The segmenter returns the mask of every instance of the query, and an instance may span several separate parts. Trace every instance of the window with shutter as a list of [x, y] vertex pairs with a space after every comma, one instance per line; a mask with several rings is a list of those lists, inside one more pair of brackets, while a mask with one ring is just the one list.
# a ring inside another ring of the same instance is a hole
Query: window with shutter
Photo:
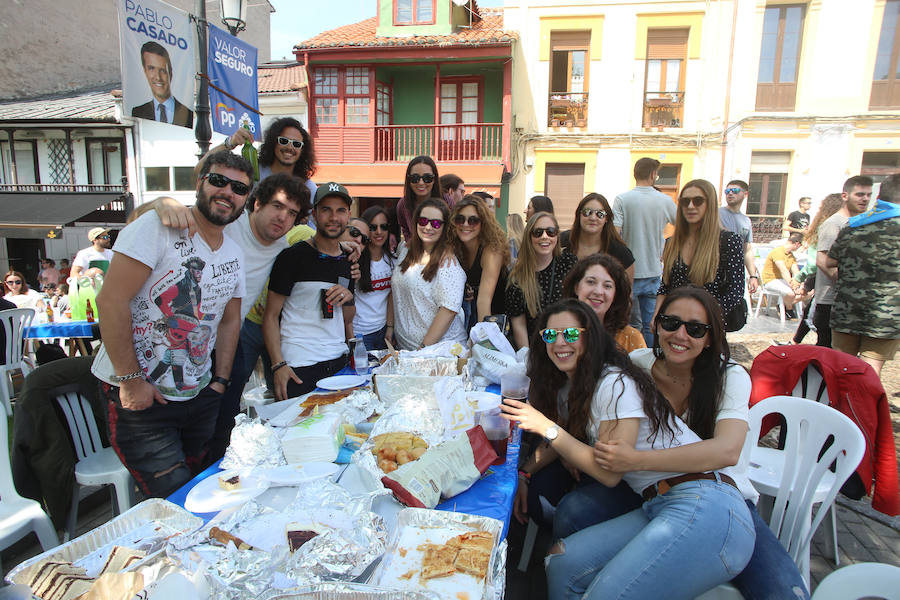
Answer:
[[900, 37], [897, 33], [900, 22], [900, 0], [888, 0], [885, 4], [882, 23], [878, 45], [870, 99], [870, 109], [895, 109], [900, 108], [900, 62], [897, 57], [900, 52]]
[[585, 165], [581, 163], [547, 163], [545, 169], [545, 194], [553, 201], [555, 215], [562, 230], [570, 229], [574, 221], [575, 211], [578, 204], [584, 196], [584, 183]]
[[756, 103], [756, 111], [793, 111], [795, 107], [798, 69], [800, 55], [805, 9], [805, 5], [782, 5], [765, 8], [761, 46]]
[[551, 38], [550, 81], [548, 122], [551, 127], [563, 125], [585, 127], [586, 123], [588, 101], [591, 31], [552, 31]]
[[681, 127], [683, 119], [685, 76], [689, 28], [656, 28], [647, 30], [647, 57], [645, 63], [645, 75], [643, 121], [643, 128]]

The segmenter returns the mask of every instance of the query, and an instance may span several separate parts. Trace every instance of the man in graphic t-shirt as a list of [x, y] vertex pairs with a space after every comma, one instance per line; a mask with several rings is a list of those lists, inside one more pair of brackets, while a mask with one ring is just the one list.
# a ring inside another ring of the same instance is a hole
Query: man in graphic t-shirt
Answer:
[[810, 197], [801, 197], [798, 203], [800, 210], [791, 212], [785, 220], [781, 231], [789, 233], [787, 234], [795, 233], [806, 234], [811, 220], [809, 212], [812, 202]]
[[105, 284], [96, 299], [104, 316], [101, 322], [103, 344], [91, 370], [101, 380], [100, 389], [107, 408], [110, 443], [147, 496], [165, 497], [198, 473], [214, 428], [222, 395], [227, 385], [240, 326], [241, 297], [245, 294], [242, 249], [224, 233], [224, 226], [238, 218], [245, 204], [252, 172], [249, 162], [228, 152], [209, 156], [197, 185], [197, 200], [192, 210], [198, 231], [191, 237], [187, 231], [164, 227], [155, 211], [147, 211], [119, 234]]

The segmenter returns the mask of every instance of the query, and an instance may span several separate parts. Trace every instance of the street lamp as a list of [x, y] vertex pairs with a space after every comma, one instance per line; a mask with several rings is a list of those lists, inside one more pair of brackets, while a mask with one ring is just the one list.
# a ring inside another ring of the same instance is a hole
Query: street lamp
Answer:
[[226, 26], [232, 35], [237, 36], [239, 32], [245, 30], [246, 20], [246, 12], [247, 6], [245, 0], [220, 0], [221, 6], [221, 15], [222, 21]]

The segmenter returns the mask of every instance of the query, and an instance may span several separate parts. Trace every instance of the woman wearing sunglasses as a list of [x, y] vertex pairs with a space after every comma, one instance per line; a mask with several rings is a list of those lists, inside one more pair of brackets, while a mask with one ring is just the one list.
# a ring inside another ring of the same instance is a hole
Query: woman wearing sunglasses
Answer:
[[606, 253], [618, 259], [625, 268], [630, 282], [634, 277], [634, 258], [632, 252], [628, 249], [612, 222], [612, 211], [605, 196], [597, 193], [592, 193], [585, 196], [576, 208], [575, 219], [571, 231], [563, 232], [560, 237], [560, 242], [563, 248], [567, 248], [573, 254], [582, 259], [597, 253]]
[[[355, 300], [356, 312], [353, 323], [354, 333], [362, 335], [367, 350], [387, 349], [386, 341], [392, 340], [394, 333], [394, 311], [392, 299], [391, 280], [395, 262], [395, 258], [390, 249], [388, 212], [382, 206], [372, 206], [362, 213], [362, 220], [368, 229], [368, 236], [359, 261], [360, 273]], [[351, 221], [351, 227], [356, 220]]]
[[483, 200], [473, 195], [468, 195], [455, 205], [451, 213], [451, 226], [449, 233], [457, 256], [467, 276], [464, 299], [465, 325], [467, 331], [476, 323], [493, 314], [505, 314], [505, 293], [507, 277], [507, 267], [510, 261], [509, 248], [505, 234], [491, 211]]
[[534, 329], [535, 322], [541, 310], [562, 297], [562, 286], [566, 276], [578, 259], [570, 253], [561, 251], [558, 241], [559, 227], [555, 217], [551, 213], [537, 212], [528, 220], [517, 260], [510, 273], [505, 298], [506, 312], [510, 319], [515, 345], [520, 348], [527, 346]]
[[427, 198], [417, 206], [413, 214], [415, 229], [407, 247], [401, 247], [398, 257], [400, 263], [399, 268], [394, 270], [391, 280], [397, 343], [401, 349], [414, 350], [446, 340], [464, 341], [466, 337], [462, 315], [462, 305], [466, 276], [454, 254], [448, 233], [449, 209], [441, 198]]
[[430, 198], [441, 199], [442, 194], [437, 167], [433, 160], [430, 156], [422, 155], [411, 159], [407, 167], [404, 184], [404, 194], [397, 204], [397, 219], [404, 238], [408, 244], [415, 229], [412, 216], [419, 204], [426, 199]]
[[607, 331], [615, 340], [619, 347], [627, 353], [639, 348], [645, 348], [646, 344], [640, 331], [628, 325], [631, 308], [631, 282], [621, 262], [609, 254], [599, 253], [580, 259], [566, 277], [563, 288], [563, 296], [577, 298], [592, 308]]
[[6, 290], [5, 299], [13, 303], [19, 308], [31, 308], [37, 311], [42, 311], [46, 310], [40, 293], [30, 288], [21, 272], [15, 271], [9, 271], [4, 278], [4, 283]]
[[666, 243], [663, 253], [663, 273], [657, 299], [657, 307], [661, 305], [664, 296], [676, 288], [690, 284], [704, 287], [717, 299], [723, 315], [727, 315], [743, 301], [744, 284], [743, 242], [739, 236], [721, 227], [716, 192], [712, 184], [706, 180], [698, 179], [688, 182], [682, 189], [679, 198], [674, 234]]
[[[610, 489], [624, 480], [641, 499], [638, 506], [620, 516], [569, 535], [552, 547], [546, 561], [549, 598], [692, 598], [736, 576], [750, 560], [755, 540], [753, 520], [739, 488], [753, 489], [746, 477], [722, 464], [711, 466], [702, 462], [736, 462], [747, 427], [747, 406], [745, 397], [742, 420], [736, 413], [726, 417], [735, 430], [742, 429], [741, 440], [734, 448], [727, 444], [701, 455], [703, 460], [677, 462], [693, 451], [702, 440], [679, 416], [687, 407], [687, 397], [679, 405], [658, 392], [650, 376], [619, 350], [588, 307], [576, 300], [565, 300], [548, 309], [539, 319], [540, 337], [535, 336], [529, 355], [528, 373], [532, 382], [528, 404], [506, 399], [502, 409], [508, 420], [520, 422], [521, 429], [544, 436], [546, 452], [560, 456]], [[687, 300], [687, 309], [677, 306], [659, 314], [690, 322], [693, 335], [702, 330], [700, 339], [687, 334], [681, 322], [670, 338], [660, 334], [660, 343], [672, 351], [675, 364], [665, 360], [658, 370], [665, 371], [667, 364], [683, 377], [683, 368], [705, 350], [705, 376], [717, 371], [721, 359], [711, 347], [713, 338], [725, 341], [720, 321], [710, 326], [702, 304]], [[647, 459], [626, 470], [615, 470], [598, 457], [597, 449], [622, 448]], [[688, 420], [715, 423], [711, 407], [691, 404]], [[652, 460], [658, 455], [673, 456], [670, 463]], [[707, 394], [699, 401], [710, 405], [717, 396]], [[561, 410], [558, 395], [566, 394], [566, 411]], [[749, 377], [742, 371], [749, 391]]]
[[[594, 456], [599, 467], [614, 472], [653, 471], [704, 473], [730, 467], [738, 462], [748, 427], [748, 406], [751, 384], [747, 371], [731, 360], [717, 301], [705, 289], [690, 285], [672, 291], [663, 301], [652, 325], [654, 344], [653, 349], [640, 349], [629, 354], [632, 362], [649, 374], [672, 410], [696, 436], [693, 442], [686, 440], [680, 448], [646, 451], [618, 441], [600, 442], [595, 445]], [[747, 566], [732, 581], [746, 599], [809, 597], [798, 568], [754, 507], [759, 496], [742, 474], [738, 478], [733, 471], [728, 471], [737, 483], [751, 516], [756, 538], [752, 556]], [[598, 484], [591, 484], [577, 488], [562, 499], [554, 516], [554, 536], [561, 539], [581, 531], [598, 533], [593, 526], [627, 514], [644, 503], [640, 494]]]

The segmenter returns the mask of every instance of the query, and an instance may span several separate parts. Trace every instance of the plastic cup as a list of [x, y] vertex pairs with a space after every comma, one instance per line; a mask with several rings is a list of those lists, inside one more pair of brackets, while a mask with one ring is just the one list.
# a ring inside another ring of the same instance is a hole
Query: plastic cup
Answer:
[[523, 401], [527, 400], [530, 384], [530, 380], [527, 376], [520, 372], [508, 372], [501, 375], [501, 395], [504, 400], [508, 398]]
[[498, 414], [483, 413], [479, 415], [479, 422], [498, 457], [492, 464], [497, 465], [504, 464], [506, 461], [508, 444], [510, 433], [510, 422]]

